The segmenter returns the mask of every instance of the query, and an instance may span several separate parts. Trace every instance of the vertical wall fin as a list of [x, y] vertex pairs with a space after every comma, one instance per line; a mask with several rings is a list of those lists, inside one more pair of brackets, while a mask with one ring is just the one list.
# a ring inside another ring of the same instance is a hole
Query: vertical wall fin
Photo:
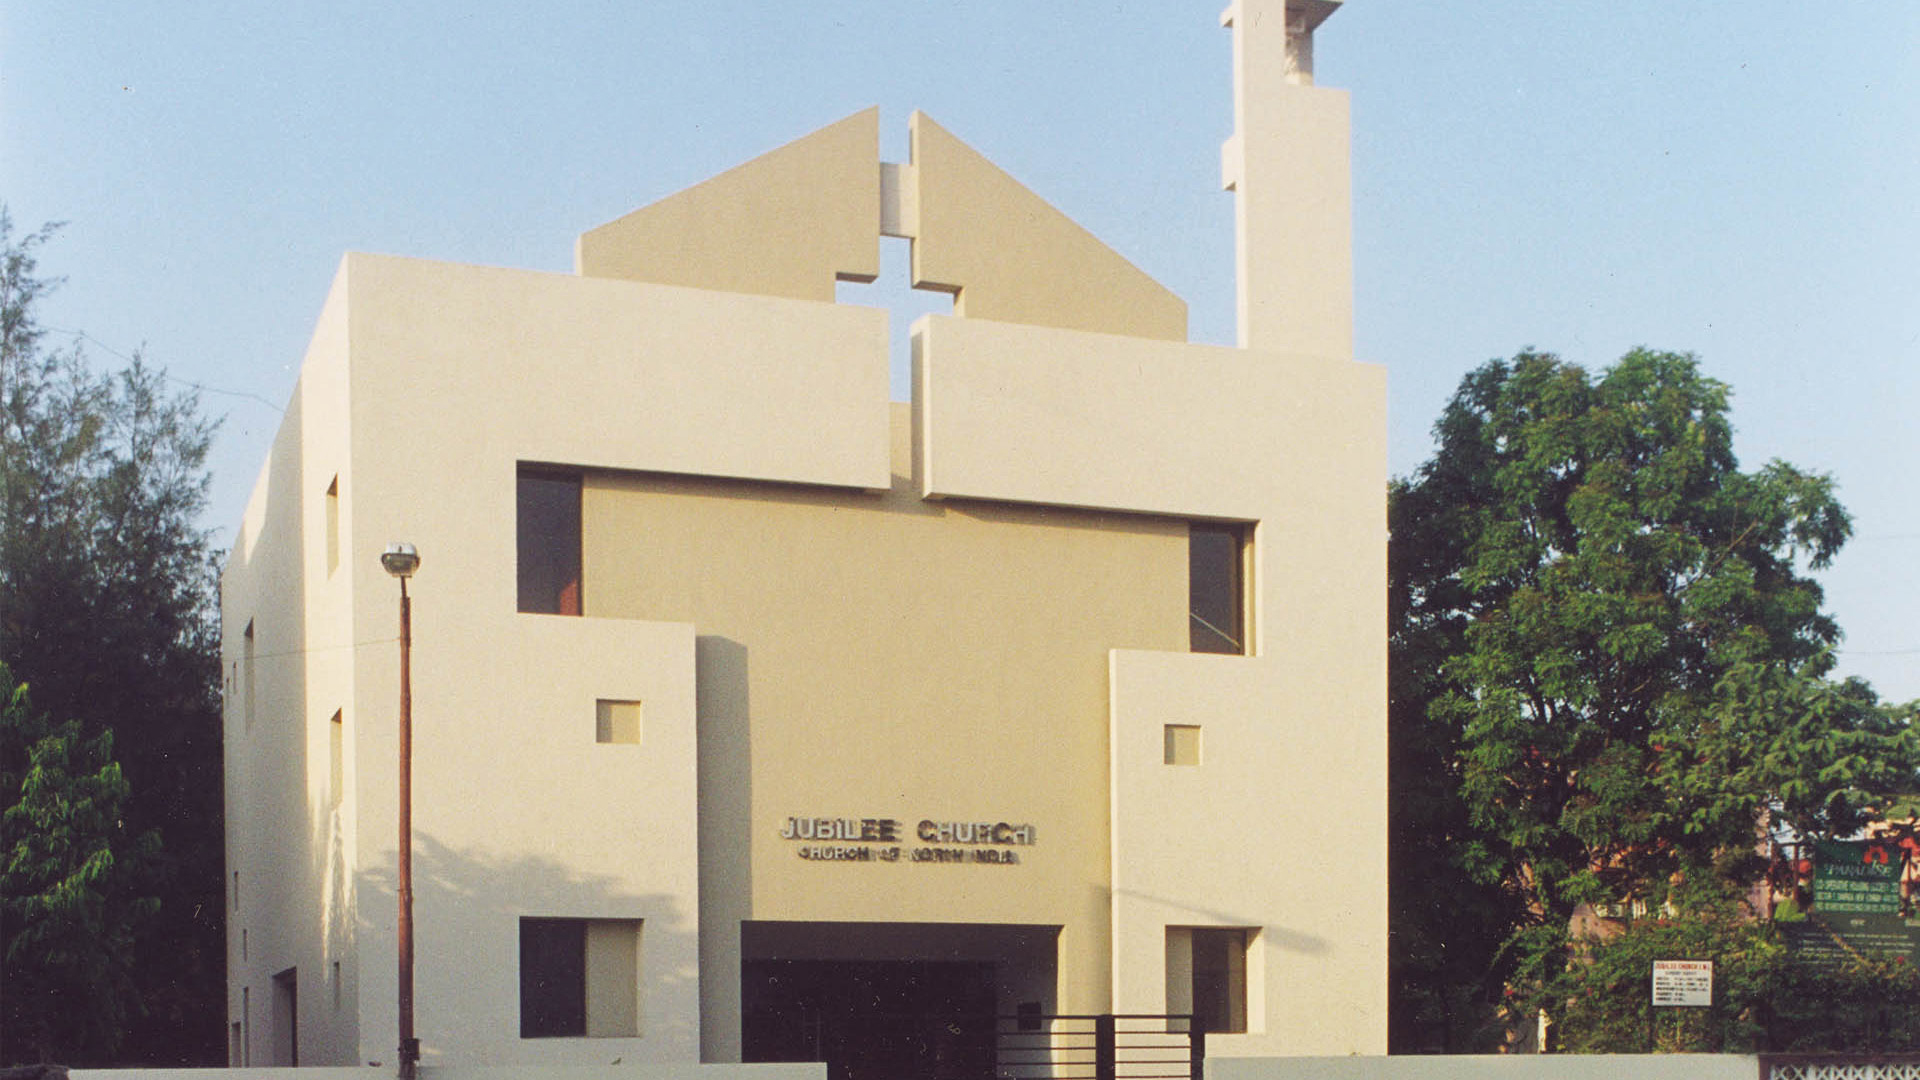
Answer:
[[1350, 359], [1353, 349], [1349, 105], [1346, 93], [1313, 86], [1313, 33], [1338, 4], [1327, 0], [1236, 0], [1221, 16], [1233, 34], [1235, 130], [1222, 153], [1223, 186], [1235, 192], [1238, 341], [1242, 347]]

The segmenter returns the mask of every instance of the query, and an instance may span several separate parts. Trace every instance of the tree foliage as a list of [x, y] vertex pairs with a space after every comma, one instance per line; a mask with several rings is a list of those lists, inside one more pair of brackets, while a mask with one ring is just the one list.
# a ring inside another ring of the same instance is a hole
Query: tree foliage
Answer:
[[[1576, 944], [1576, 961], [1557, 972], [1551, 984], [1560, 1049], [1583, 1053], [1699, 1052], [1910, 1052], [1920, 1048], [1920, 970], [1902, 960], [1862, 958], [1839, 964], [1814, 962], [1793, 954], [1766, 922], [1711, 916], [1638, 920], [1617, 935]], [[1706, 960], [1714, 963], [1713, 1003], [1706, 1008], [1652, 1008], [1648, 975], [1654, 960], [1675, 958]]]
[[0, 827], [0, 913], [7, 925], [0, 960], [0, 980], [8, 989], [0, 1008], [13, 1057], [74, 1062], [109, 1062], [120, 1045], [129, 1018], [142, 1008], [133, 976], [134, 936], [159, 907], [158, 898], [140, 894], [151, 878], [142, 871], [159, 850], [157, 833], [130, 834], [125, 821], [129, 787], [112, 755], [112, 731], [85, 738], [76, 721], [53, 725], [31, 707], [26, 686], [16, 686], [8, 669], [0, 663]]
[[[128, 1016], [121, 1060], [163, 1064], [214, 1064], [222, 1057], [224, 958], [216, 557], [198, 522], [207, 492], [206, 454], [214, 431], [191, 394], [169, 393], [163, 375], [136, 356], [111, 376], [94, 372], [78, 348], [51, 348], [38, 318], [38, 306], [56, 282], [36, 276], [38, 253], [53, 233], [50, 226], [16, 239], [4, 208], [0, 210], [0, 656], [46, 714], [78, 725], [72, 752], [82, 755], [108, 732], [129, 788], [122, 808], [130, 835], [161, 834], [165, 848], [140, 866], [145, 892], [162, 900], [161, 909], [131, 941], [134, 980], [143, 1008]], [[19, 1039], [0, 1031], [1, 1053], [12, 1056]]]
[[[1728, 388], [1703, 374], [1692, 356], [1636, 350], [1597, 377], [1547, 354], [1527, 352], [1468, 374], [1436, 425], [1436, 455], [1390, 493], [1395, 787], [1403, 853], [1424, 833], [1431, 847], [1413, 853], [1420, 879], [1396, 870], [1397, 958], [1415, 985], [1478, 971], [1481, 995], [1512, 978], [1541, 995], [1565, 961], [1567, 922], [1578, 904], [1634, 901], [1705, 911], [1723, 904], [1763, 872], [1755, 844], [1770, 824], [1824, 836], [1856, 829], [1878, 794], [1910, 787], [1918, 755], [1907, 717], [1882, 708], [1865, 685], [1827, 680], [1838, 629], [1821, 608], [1821, 589], [1803, 569], [1826, 566], [1851, 531], [1831, 480], [1776, 461], [1744, 473], [1733, 455]], [[1445, 970], [1414, 959], [1447, 943], [1461, 945]]]

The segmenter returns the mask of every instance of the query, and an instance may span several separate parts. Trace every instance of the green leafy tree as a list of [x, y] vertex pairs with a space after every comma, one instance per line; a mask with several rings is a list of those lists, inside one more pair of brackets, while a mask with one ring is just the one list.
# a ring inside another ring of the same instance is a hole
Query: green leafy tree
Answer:
[[[1557, 1018], [1560, 1046], [1566, 1051], [1591, 1053], [1688, 1052], [1910, 1052], [1920, 1047], [1920, 969], [1897, 959], [1860, 958], [1841, 963], [1810, 961], [1791, 952], [1767, 922], [1708, 915], [1688, 919], [1639, 919], [1614, 936], [1577, 942], [1573, 962], [1555, 978], [1551, 993], [1563, 1003]], [[1713, 996], [1710, 1006], [1654, 1009], [1650, 1002], [1650, 973], [1653, 961], [1677, 957], [1714, 962]]]
[[7, 990], [1, 1006], [10, 1059], [89, 1064], [112, 1061], [131, 1015], [141, 1008], [132, 966], [134, 933], [158, 910], [159, 899], [140, 893], [148, 879], [142, 867], [159, 852], [156, 833], [130, 834], [124, 821], [129, 787], [112, 755], [112, 732], [84, 738], [76, 721], [53, 726], [31, 707], [26, 686], [15, 686], [10, 672], [0, 664], [0, 828], [0, 978]]
[[[1877, 793], [1911, 786], [1917, 747], [1905, 717], [1880, 707], [1865, 684], [1827, 681], [1838, 628], [1821, 609], [1821, 589], [1801, 568], [1825, 566], [1851, 530], [1830, 480], [1777, 462], [1743, 473], [1733, 453], [1728, 390], [1687, 355], [1636, 350], [1598, 376], [1540, 352], [1489, 363], [1466, 377], [1437, 424], [1435, 457], [1390, 493], [1396, 661], [1393, 676], [1396, 799], [1416, 792], [1408, 827], [1441, 830], [1447, 854], [1428, 859], [1437, 881], [1397, 880], [1396, 908], [1421, 927], [1418, 890], [1461, 881], [1496, 890], [1474, 909], [1489, 919], [1512, 918], [1504, 950], [1490, 953], [1483, 920], [1458, 961], [1525, 988], [1518, 1012], [1556, 1003], [1547, 990], [1566, 967], [1568, 921], [1579, 903], [1639, 900], [1696, 912], [1719, 909], [1762, 872], [1755, 842], [1770, 824], [1824, 834], [1857, 828]], [[1461, 940], [1441, 922], [1441, 942]]]
[[[223, 861], [216, 556], [198, 524], [209, 482], [204, 462], [213, 431], [193, 395], [170, 393], [163, 374], [136, 357], [111, 376], [95, 373], [77, 347], [50, 348], [36, 310], [54, 282], [35, 275], [51, 226], [18, 238], [0, 207], [0, 599], [0, 656], [47, 714], [76, 722], [85, 745], [108, 732], [130, 788], [122, 810], [133, 835], [156, 831], [166, 840], [162, 853], [140, 865], [148, 894], [161, 898], [161, 909], [132, 940], [133, 976], [144, 1008], [128, 1014], [120, 1061], [154, 1064], [218, 1064], [224, 1059]], [[0, 1030], [7, 1055], [18, 1040]]]

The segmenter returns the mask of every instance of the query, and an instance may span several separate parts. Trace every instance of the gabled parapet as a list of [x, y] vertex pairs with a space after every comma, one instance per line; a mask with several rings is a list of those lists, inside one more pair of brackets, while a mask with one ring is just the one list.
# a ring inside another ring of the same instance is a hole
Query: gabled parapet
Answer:
[[869, 108], [687, 189], [583, 233], [576, 241], [576, 270], [580, 275], [819, 301], [833, 302], [835, 280], [873, 281], [879, 271], [878, 108]]
[[580, 235], [575, 251], [579, 275], [830, 302], [836, 280], [872, 281], [878, 272], [878, 244], [881, 234], [912, 240], [913, 287], [953, 293], [957, 316], [1167, 340], [1185, 340], [1188, 310], [1180, 298], [943, 128], [917, 111], [910, 119], [911, 161], [903, 165], [878, 161], [878, 109], [867, 109], [707, 181]]
[[1187, 309], [1184, 301], [925, 115], [916, 111], [910, 119], [911, 173], [917, 193], [917, 228], [912, 234], [914, 287], [954, 291], [956, 316], [1183, 342], [1187, 335]]

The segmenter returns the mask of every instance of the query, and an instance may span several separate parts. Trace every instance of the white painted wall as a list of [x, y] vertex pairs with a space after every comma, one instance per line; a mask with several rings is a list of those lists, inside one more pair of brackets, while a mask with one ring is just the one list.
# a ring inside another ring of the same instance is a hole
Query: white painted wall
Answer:
[[1417, 1055], [1388, 1057], [1208, 1058], [1206, 1065], [1207, 1080], [1616, 1080], [1627, 1076], [1639, 1080], [1749, 1080], [1759, 1074], [1758, 1058], [1746, 1055], [1664, 1054], [1652, 1055]]

